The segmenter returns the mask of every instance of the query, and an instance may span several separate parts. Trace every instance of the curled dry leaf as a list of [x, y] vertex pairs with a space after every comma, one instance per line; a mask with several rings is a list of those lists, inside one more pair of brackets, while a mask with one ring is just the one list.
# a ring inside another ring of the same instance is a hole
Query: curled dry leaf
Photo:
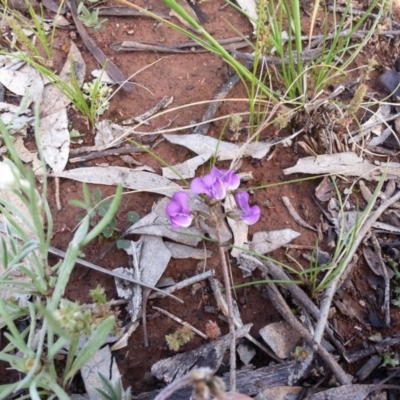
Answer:
[[320, 183], [315, 190], [315, 195], [318, 200], [322, 202], [324, 202], [328, 201], [332, 198], [334, 191], [334, 187], [330, 177], [325, 176], [323, 179]]

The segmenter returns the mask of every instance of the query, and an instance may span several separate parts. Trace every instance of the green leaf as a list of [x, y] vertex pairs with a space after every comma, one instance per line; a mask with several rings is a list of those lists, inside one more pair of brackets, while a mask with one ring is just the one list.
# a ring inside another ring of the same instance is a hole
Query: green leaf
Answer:
[[121, 240], [117, 240], [116, 244], [118, 249], [128, 249], [130, 246], [130, 242], [129, 240], [119, 239]]
[[51, 300], [51, 303], [54, 309], [56, 309], [60, 300], [64, 293], [66, 286], [69, 281], [70, 276], [75, 265], [76, 258], [78, 257], [82, 243], [87, 237], [87, 233], [89, 224], [89, 218], [85, 217], [75, 234], [72, 240], [69, 244], [65, 257], [58, 271], [59, 275], [57, 281]]
[[96, 204], [101, 202], [102, 198], [102, 193], [100, 189], [95, 189], [94, 194], [94, 200]]
[[73, 206], [75, 206], [83, 209], [86, 210], [90, 209], [90, 206], [89, 206], [83, 202], [77, 199], [73, 199], [68, 202], [68, 203]]
[[86, 237], [83, 241], [82, 246], [87, 244], [101, 233], [107, 226], [112, 220], [117, 211], [121, 201], [122, 197], [123, 188], [120, 183], [117, 187], [116, 193], [111, 205], [107, 213], [99, 223], [93, 229], [93, 230], [88, 233]]
[[114, 230], [109, 224], [102, 232], [102, 233], [105, 238], [110, 238], [113, 234]]
[[127, 214], [127, 217], [128, 221], [129, 221], [134, 224], [135, 223], [138, 221], [139, 221], [140, 217], [138, 213], [133, 211], [129, 211]]
[[84, 197], [84, 201], [89, 208], [90, 208], [91, 203], [91, 199], [90, 192], [88, 185], [85, 183], [83, 183], [82, 188]]

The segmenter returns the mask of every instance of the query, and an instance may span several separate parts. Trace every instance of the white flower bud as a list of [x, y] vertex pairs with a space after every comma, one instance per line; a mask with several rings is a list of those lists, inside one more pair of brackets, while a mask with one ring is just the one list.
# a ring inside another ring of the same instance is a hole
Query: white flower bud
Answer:
[[16, 190], [22, 187], [27, 188], [29, 184], [26, 180], [22, 178], [20, 173], [16, 166], [9, 160], [4, 160], [6, 161], [0, 162], [0, 190]]

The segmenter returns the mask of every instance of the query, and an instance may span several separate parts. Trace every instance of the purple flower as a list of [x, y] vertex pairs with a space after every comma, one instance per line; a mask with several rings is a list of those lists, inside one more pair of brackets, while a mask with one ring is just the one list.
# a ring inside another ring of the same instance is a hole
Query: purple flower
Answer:
[[221, 169], [221, 170], [215, 167], [214, 166], [211, 170], [210, 175], [214, 176], [222, 181], [227, 191], [232, 190], [234, 190], [238, 188], [240, 183], [240, 179], [239, 177], [234, 171], [230, 170]]
[[214, 166], [210, 172], [210, 173], [201, 178], [193, 178], [191, 185], [191, 189], [194, 194], [204, 194], [211, 198], [215, 200], [222, 200], [226, 195], [226, 191], [231, 190], [237, 189], [240, 183], [240, 179], [238, 175], [233, 171], [229, 170], [220, 170]]
[[214, 175], [208, 174], [201, 178], [194, 178], [191, 183], [191, 191], [195, 194], [204, 194], [211, 198], [215, 200], [222, 200], [226, 194], [226, 190], [223, 181], [219, 178]]
[[250, 207], [248, 202], [249, 200], [249, 194], [246, 192], [240, 191], [242, 192], [238, 192], [235, 196], [236, 201], [242, 212], [241, 214], [241, 218], [246, 225], [251, 225], [257, 222], [260, 217], [260, 208], [256, 205]]
[[192, 221], [193, 217], [189, 210], [188, 201], [189, 196], [188, 193], [181, 191], [174, 193], [171, 201], [167, 204], [166, 208], [166, 212], [171, 222], [171, 229], [175, 230], [180, 227], [189, 227]]

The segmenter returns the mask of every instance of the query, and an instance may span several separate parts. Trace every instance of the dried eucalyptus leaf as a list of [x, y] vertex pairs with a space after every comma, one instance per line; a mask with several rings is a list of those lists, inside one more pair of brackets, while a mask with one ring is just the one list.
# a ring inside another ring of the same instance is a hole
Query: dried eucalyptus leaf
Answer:
[[255, 252], [261, 254], [266, 254], [275, 250], [289, 243], [300, 235], [300, 233], [288, 228], [286, 229], [271, 231], [267, 232], [267, 231], [258, 232], [253, 235], [253, 239], [249, 247]]
[[162, 194], [167, 196], [171, 196], [177, 191], [181, 190], [180, 186], [163, 177], [153, 173], [142, 171], [134, 170], [124, 167], [105, 166], [103, 167], [96, 167], [78, 168], [66, 171], [54, 173], [54, 175], [59, 177], [71, 179], [82, 182], [88, 183], [108, 185], [116, 185], [120, 183], [125, 187], [130, 189]]
[[365, 179], [379, 181], [386, 171], [385, 179], [394, 179], [400, 177], [400, 171], [399, 164], [392, 162], [386, 163], [384, 162], [374, 165], [365, 159], [352, 152], [320, 155], [316, 157], [306, 157], [298, 160], [297, 164], [293, 167], [288, 168], [283, 170], [285, 175], [295, 173], [318, 174], [328, 174], [348, 176], [361, 176]]

